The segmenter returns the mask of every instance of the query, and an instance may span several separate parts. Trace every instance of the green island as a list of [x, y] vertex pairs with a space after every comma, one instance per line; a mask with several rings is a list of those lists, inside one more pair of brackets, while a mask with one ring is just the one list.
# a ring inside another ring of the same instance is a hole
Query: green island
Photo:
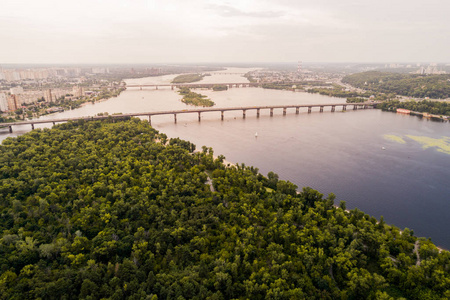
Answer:
[[409, 97], [424, 98], [428, 97], [434, 99], [439, 99], [450, 98], [450, 74], [432, 75], [406, 74], [373, 71], [358, 73], [346, 76], [341, 81], [359, 88], [378, 93], [392, 93]]
[[428, 240], [416, 238], [412, 230], [395, 228], [356, 209], [347, 211], [344, 201], [335, 207], [333, 193], [326, 197], [307, 186], [298, 193], [295, 184], [281, 180], [272, 171], [265, 177], [256, 168], [243, 165], [224, 165], [224, 156], [214, 157], [212, 149], [203, 146], [201, 151], [194, 151], [196, 145], [178, 138], [169, 140], [146, 122], [135, 119], [114, 120], [107, 119], [103, 121], [78, 121], [56, 125], [53, 129], [35, 130], [18, 137], [5, 139], [0, 148], [0, 299], [324, 299], [448, 299], [450, 295], [450, 251], [441, 251]]
[[386, 111], [396, 111], [397, 108], [401, 108], [410, 110], [414, 112], [426, 113], [430, 113], [436, 115], [443, 115], [450, 116], [450, 103], [444, 102], [424, 100], [420, 101], [404, 101], [404, 102], [397, 100], [391, 100], [380, 103], [376, 107]]
[[210, 107], [214, 106], [216, 104], [214, 102], [207, 98], [207, 96], [197, 93], [193, 92], [187, 87], [181, 87], [179, 90], [179, 94], [184, 96], [183, 97], [181, 101], [186, 104], [191, 105], [197, 106]]
[[213, 91], [224, 91], [228, 90], [228, 86], [226, 85], [214, 85], [212, 88]]
[[362, 103], [368, 101], [368, 99], [367, 98], [357, 97], [350, 97], [346, 99], [346, 103]]
[[293, 83], [264, 83], [260, 86], [264, 89], [268, 89], [283, 90], [293, 90]]
[[199, 74], [181, 74], [183, 75], [179, 75], [174, 78], [171, 83], [189, 83], [194, 82], [201, 81], [205, 75]]

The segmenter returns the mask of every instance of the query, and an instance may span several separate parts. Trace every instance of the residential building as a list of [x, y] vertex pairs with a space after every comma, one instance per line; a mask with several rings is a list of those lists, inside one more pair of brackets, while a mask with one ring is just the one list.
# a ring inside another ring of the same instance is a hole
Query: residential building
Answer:
[[24, 91], [22, 87], [21, 86], [17, 86], [17, 87], [10, 88], [10, 93], [13, 95], [18, 95], [23, 93]]
[[54, 101], [52, 93], [52, 91], [53, 90], [49, 89], [45, 91], [44, 94], [44, 98], [46, 102], [52, 102]]
[[8, 104], [7, 97], [5, 93], [0, 93], [0, 111], [4, 112], [8, 111]]
[[18, 95], [10, 95], [7, 99], [8, 105], [8, 109], [9, 111], [13, 111], [17, 110], [20, 106], [20, 100]]

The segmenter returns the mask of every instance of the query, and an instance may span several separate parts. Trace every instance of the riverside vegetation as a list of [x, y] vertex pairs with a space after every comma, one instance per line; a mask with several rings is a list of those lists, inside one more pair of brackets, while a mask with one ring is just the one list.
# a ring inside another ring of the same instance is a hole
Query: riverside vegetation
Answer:
[[179, 95], [183, 95], [182, 102], [189, 105], [199, 106], [208, 107], [214, 106], [215, 104], [214, 102], [207, 98], [207, 96], [197, 93], [193, 92], [187, 87], [181, 87], [179, 90]]
[[386, 111], [394, 111], [398, 108], [402, 108], [417, 112], [422, 112], [430, 113], [436, 115], [445, 115], [450, 116], [450, 104], [445, 102], [430, 101], [426, 100], [420, 101], [409, 101], [403, 102], [396, 100], [390, 100], [392, 101], [387, 101], [380, 104], [376, 107]]
[[[56, 125], [53, 129], [35, 130], [16, 138], [6, 138], [0, 148], [0, 299], [353, 299], [442, 299], [450, 297], [450, 252], [438, 250], [429, 240], [418, 240], [410, 229], [399, 230], [356, 209], [347, 212], [344, 201], [334, 207], [334, 194], [325, 198], [317, 191], [307, 188], [298, 193], [294, 184], [281, 180], [272, 171], [266, 177], [258, 173], [258, 169], [243, 165], [225, 166], [222, 155], [215, 159], [211, 148], [203, 147], [201, 152], [193, 152], [195, 145], [177, 138], [169, 140], [146, 122], [135, 119], [79, 122]], [[414, 245], [420, 244], [417, 257]]]
[[356, 87], [374, 92], [383, 93], [394, 93], [400, 95], [419, 98], [423, 98], [427, 97], [435, 99], [444, 98], [450, 98], [450, 74], [434, 75], [404, 74], [386, 72], [370, 71], [345, 76], [342, 81]]

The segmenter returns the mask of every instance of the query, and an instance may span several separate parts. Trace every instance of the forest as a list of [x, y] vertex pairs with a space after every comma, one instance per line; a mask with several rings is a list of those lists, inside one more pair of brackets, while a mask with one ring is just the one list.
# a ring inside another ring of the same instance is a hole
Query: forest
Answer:
[[188, 83], [195, 82], [199, 81], [203, 79], [204, 75], [200, 74], [181, 74], [183, 75], [179, 75], [174, 78], [171, 83]]
[[398, 108], [402, 108], [410, 110], [415, 112], [419, 112], [424, 113], [424, 112], [429, 113], [436, 115], [445, 115], [450, 116], [450, 104], [445, 102], [431, 101], [426, 100], [420, 101], [409, 101], [403, 102], [396, 100], [391, 100], [393, 101], [388, 101], [378, 104], [377, 107], [383, 110], [394, 110], [394, 111]]
[[225, 164], [223, 155], [215, 157], [212, 149], [205, 146], [198, 150], [194, 144], [177, 138], [169, 139], [151, 127], [148, 122], [133, 118], [124, 120], [82, 121], [64, 123], [49, 129], [38, 129], [17, 137], [5, 139], [0, 146], [0, 299], [304, 299], [450, 299], [450, 253], [439, 249], [426, 239], [418, 239], [410, 228], [400, 230], [357, 209], [347, 210], [345, 202], [336, 203], [334, 194], [326, 196], [308, 187], [300, 188], [271, 172], [263, 176], [256, 167]]
[[406, 74], [384, 72], [372, 71], [367, 72], [358, 73], [347, 76], [343, 78], [342, 82], [349, 84], [356, 87], [374, 92], [385, 93], [394, 93], [400, 95], [418, 98], [424, 98], [428, 97], [432, 99], [441, 99], [450, 98], [450, 74], [432, 75]]
[[218, 85], [214, 85], [212, 88], [213, 91], [224, 91], [228, 90], [228, 86], [227, 85], [223, 85], [219, 84]]
[[190, 105], [208, 107], [214, 106], [215, 104], [212, 100], [208, 99], [207, 96], [197, 93], [193, 92], [187, 87], [182, 87], [178, 90], [179, 94], [183, 96], [183, 97], [181, 101], [186, 104]]

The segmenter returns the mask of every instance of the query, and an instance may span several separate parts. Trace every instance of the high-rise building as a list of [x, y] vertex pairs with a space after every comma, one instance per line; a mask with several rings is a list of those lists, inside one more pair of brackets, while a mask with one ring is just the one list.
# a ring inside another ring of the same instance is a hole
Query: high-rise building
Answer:
[[20, 102], [19, 97], [18, 95], [10, 95], [7, 100], [8, 102], [8, 109], [9, 111], [13, 111], [17, 110], [20, 106]]
[[82, 97], [84, 93], [84, 91], [83, 87], [77, 86], [73, 86], [72, 91], [73, 96], [76, 97]]
[[10, 93], [13, 95], [18, 95], [23, 93], [24, 91], [22, 87], [21, 86], [17, 86], [17, 87], [10, 88]]
[[0, 111], [4, 112], [8, 111], [8, 104], [7, 97], [5, 93], [0, 93]]
[[53, 102], [52, 90], [50, 89], [46, 90], [45, 93], [44, 98], [46, 102]]

